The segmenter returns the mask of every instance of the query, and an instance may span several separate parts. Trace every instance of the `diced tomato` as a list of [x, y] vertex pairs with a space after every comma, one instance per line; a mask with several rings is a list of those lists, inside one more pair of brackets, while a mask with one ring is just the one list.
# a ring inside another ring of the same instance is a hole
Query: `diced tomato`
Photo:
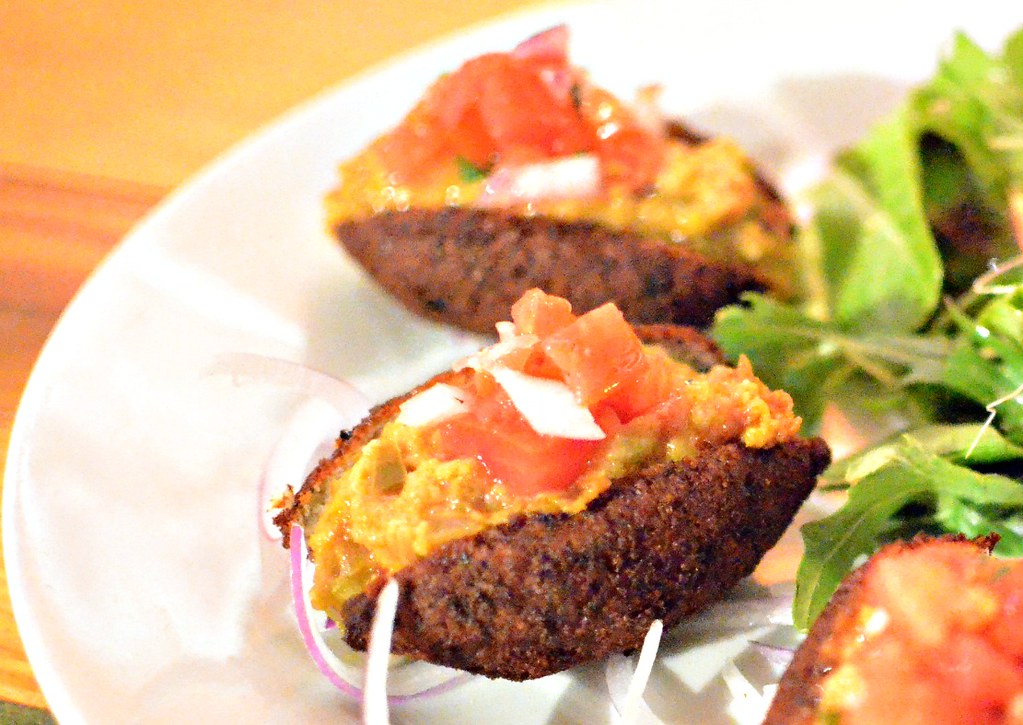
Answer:
[[574, 322], [576, 318], [567, 299], [548, 294], [536, 287], [525, 292], [511, 307], [511, 317], [518, 332], [544, 338]]
[[596, 153], [601, 162], [603, 180], [637, 190], [653, 182], [663, 160], [664, 139], [641, 126], [631, 112], [610, 93], [586, 83], [583, 73], [569, 64], [567, 56], [567, 29], [560, 27], [526, 41], [511, 53], [490, 53], [474, 58], [455, 71], [438, 79], [401, 125], [377, 144], [384, 162], [403, 183], [426, 183], [437, 170], [447, 168], [458, 157], [484, 169], [498, 163], [513, 165], [543, 161], [579, 153]]
[[600, 160], [603, 178], [606, 184], [621, 184], [633, 190], [638, 190], [653, 183], [664, 162], [665, 141], [641, 129], [633, 127], [622, 129], [608, 137], [597, 149], [597, 155]]
[[1000, 562], [994, 569], [996, 579], [992, 587], [1002, 603], [1000, 616], [991, 626], [988, 632], [989, 639], [996, 644], [1003, 652], [1023, 662], [1023, 563], [1008, 564]]
[[547, 337], [542, 344], [544, 352], [562, 372], [563, 378], [581, 403], [589, 407], [607, 398], [621, 385], [634, 385], [648, 372], [648, 363], [639, 339], [620, 311], [612, 304], [608, 303], [581, 316], [572, 323]]
[[634, 380], [625, 381], [608, 396], [607, 402], [614, 407], [624, 422], [630, 421], [641, 415], [655, 414], [666, 420], [682, 420], [687, 419], [691, 405], [689, 398], [682, 393], [684, 369], [666, 355], [654, 353], [647, 355], [647, 372]]
[[531, 63], [517, 62], [510, 59], [501, 73], [492, 75], [483, 80], [478, 103], [480, 118], [494, 142], [494, 149], [504, 160], [514, 163], [528, 163], [592, 150], [595, 144], [594, 132], [574, 108], [570, 97], [558, 99], [544, 80], [535, 70]]
[[[897, 630], [910, 642], [926, 646], [934, 646], [943, 641], [952, 625], [953, 614], [947, 603], [955, 600], [961, 587], [950, 569], [939, 561], [933, 563], [927, 558], [928, 550], [921, 555], [911, 551], [902, 557], [883, 559], [877, 562], [869, 585], [871, 594], [884, 602], [891, 618], [892, 628]], [[919, 561], [916, 566], [910, 565]]]
[[429, 174], [449, 163], [448, 148], [438, 141], [432, 120], [422, 113], [413, 112], [404, 123], [396, 128], [377, 142], [375, 148], [385, 166], [395, 172], [402, 183], [418, 182], [427, 179]]
[[[979, 637], [961, 633], [945, 643], [941, 649], [940, 657], [933, 658], [928, 664], [936, 672], [939, 682], [935, 689], [943, 693], [952, 702], [960, 703], [965, 712], [981, 713], [993, 704], [1010, 702], [1016, 694], [1023, 692], [1023, 674], [1014, 660], [997, 651], [990, 643]], [[979, 719], [959, 719], [959, 722], [980, 722]]]
[[495, 386], [487, 397], [478, 399], [472, 410], [444, 421], [437, 427], [440, 455], [445, 459], [478, 458], [492, 478], [504, 484], [511, 493], [525, 496], [550, 491], [562, 491], [577, 480], [601, 446], [601, 441], [581, 441], [540, 435], [534, 431], [500, 388]]

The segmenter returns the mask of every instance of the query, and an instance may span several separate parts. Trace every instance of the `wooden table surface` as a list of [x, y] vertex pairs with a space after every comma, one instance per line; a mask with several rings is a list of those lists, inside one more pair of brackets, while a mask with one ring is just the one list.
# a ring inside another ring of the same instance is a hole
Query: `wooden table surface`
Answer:
[[[104, 255], [161, 198], [220, 153], [300, 101], [388, 57], [455, 30], [528, 5], [524, 0], [392, 0], [388, 3], [318, 2], [311, 0], [268, 0], [253, 3], [102, 0], [41, 0], [37, 2], [5, 3], [0, 31], [0, 463], [2, 469], [18, 401], [41, 347], [66, 304]], [[0, 721], [38, 722], [46, 716], [8, 704], [47, 708], [21, 645], [10, 607], [6, 579], [0, 571]]]

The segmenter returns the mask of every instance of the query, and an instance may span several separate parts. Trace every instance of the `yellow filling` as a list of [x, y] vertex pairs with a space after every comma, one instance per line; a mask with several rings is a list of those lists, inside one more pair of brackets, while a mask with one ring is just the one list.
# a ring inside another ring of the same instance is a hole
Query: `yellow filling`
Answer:
[[[711, 259], [733, 263], [739, 261], [751, 264], [784, 295], [790, 293], [793, 253], [785, 218], [774, 202], [769, 201], [756, 182], [751, 163], [739, 146], [729, 139], [716, 138], [695, 147], [675, 140], [668, 143], [665, 164], [649, 194], [636, 195], [621, 188], [606, 189], [599, 197], [542, 201], [512, 208], [518, 214], [547, 216], [568, 221], [589, 220], [619, 231], [627, 231], [681, 243]], [[472, 206], [485, 192], [486, 178], [463, 179], [456, 164], [439, 171], [428, 186], [416, 187], [396, 185], [372, 145], [365, 152], [340, 166], [341, 184], [325, 199], [330, 226], [342, 221], [362, 219], [381, 212], [450, 206]]]
[[392, 421], [384, 426], [378, 438], [366, 445], [355, 463], [332, 481], [328, 501], [308, 540], [317, 564], [311, 598], [315, 608], [337, 613], [346, 600], [359, 593], [378, 575], [396, 571], [425, 556], [443, 544], [507, 522], [520, 514], [578, 513], [617, 479], [635, 472], [654, 461], [690, 459], [705, 447], [738, 440], [749, 447], [766, 448], [794, 437], [800, 425], [787, 394], [768, 390], [755, 376], [744, 358], [736, 368], [717, 366], [704, 375], [685, 368], [684, 402], [674, 409], [685, 412], [669, 420], [650, 415], [635, 418], [612, 437], [587, 470], [569, 489], [530, 496], [515, 495], [489, 477], [480, 462], [474, 459], [438, 460], [434, 453], [436, 428], [420, 429]]

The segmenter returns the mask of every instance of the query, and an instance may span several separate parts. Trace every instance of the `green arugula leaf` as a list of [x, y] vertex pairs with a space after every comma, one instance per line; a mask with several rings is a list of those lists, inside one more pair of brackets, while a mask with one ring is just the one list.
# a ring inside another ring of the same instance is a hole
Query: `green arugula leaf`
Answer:
[[915, 445], [928, 454], [942, 457], [953, 463], [976, 467], [993, 465], [1023, 459], [1023, 447], [1012, 443], [993, 427], [979, 423], [931, 424], [915, 428], [907, 433], [901, 433], [886, 442], [857, 453], [831, 465], [821, 477], [821, 485], [827, 488], [847, 488], [897, 459], [901, 454], [901, 449], [907, 436]]
[[1012, 557], [1023, 556], [1023, 515], [1007, 517], [999, 507], [974, 505], [958, 499], [949, 499], [940, 504], [934, 518], [943, 530], [958, 532], [970, 538], [988, 535], [995, 532], [1000, 538], [996, 549], [999, 556]]
[[[1017, 319], [1023, 312], [1014, 301], [1023, 299], [1016, 293], [996, 298], [982, 309], [975, 321], [955, 307], [949, 309], [962, 334], [953, 351], [947, 359], [943, 376], [945, 385], [963, 396], [995, 411], [1000, 429], [1015, 443], [1023, 444], [1023, 339], [1012, 333], [1021, 322]], [[1000, 334], [1007, 331], [1011, 334]]]
[[858, 558], [871, 555], [884, 541], [884, 533], [893, 531], [892, 523], [898, 513], [912, 503], [940, 507], [934, 519], [940, 521], [952, 501], [975, 505], [994, 505], [1017, 514], [1023, 511], [1023, 485], [1011, 478], [994, 474], [983, 474], [953, 463], [925, 450], [909, 436], [904, 436], [902, 443], [882, 465], [877, 466], [852, 486], [846, 504], [836, 512], [820, 520], [806, 524], [801, 529], [805, 550], [797, 575], [793, 616], [796, 627], [807, 630]]
[[829, 319], [847, 328], [886, 332], [913, 332], [929, 319], [940, 301], [943, 269], [941, 258], [926, 218], [918, 146], [918, 135], [905, 110], [876, 125], [861, 143], [838, 158], [836, 172], [809, 196], [816, 210], [812, 223], [821, 237], [825, 272], [833, 287]]
[[[806, 289], [799, 303], [785, 304], [755, 295], [719, 312], [711, 332], [729, 357], [746, 354], [767, 384], [788, 390], [811, 432], [828, 404], [836, 405], [852, 420], [869, 418], [874, 429], [896, 419], [906, 433], [832, 465], [821, 479], [824, 489], [849, 491], [845, 504], [836, 513], [802, 528], [806, 551], [797, 576], [795, 623], [806, 628], [854, 563], [894, 537], [958, 531], [972, 536], [994, 532], [1002, 536], [997, 552], [1023, 555], [1023, 484], [990, 471], [1020, 471], [1023, 455], [1023, 267], [998, 277], [998, 286], [970, 289], [991, 261], [1017, 257], [1023, 238], [1023, 29], [1010, 36], [1001, 55], [990, 54], [960, 33], [930, 80], [911, 92], [900, 109], [873, 127], [862, 141], [836, 158], [835, 172], [807, 195], [814, 212], [797, 237], [804, 256]], [[941, 308], [942, 294], [961, 296]]]
[[1006, 172], [1005, 164], [991, 149], [989, 138], [995, 118], [999, 113], [992, 97], [995, 80], [999, 66], [998, 62], [960, 32], [954, 38], [949, 55], [941, 60], [934, 76], [929, 83], [917, 89], [910, 97], [908, 104], [915, 116], [915, 122], [919, 129], [931, 132], [952, 143], [962, 154], [967, 166], [980, 181], [990, 206], [998, 206], [1004, 201]]
[[896, 334], [854, 333], [835, 323], [826, 323], [812, 318], [795, 308], [762, 295], [750, 294], [744, 297], [745, 306], [731, 306], [720, 312], [715, 320], [713, 335], [726, 354], [734, 358], [743, 353], [749, 357], [758, 375], [770, 386], [784, 389], [793, 397], [797, 410], [810, 430], [816, 428], [827, 401], [844, 398], [843, 391], [855, 387], [861, 399], [871, 381], [875, 384], [874, 399], [884, 399], [886, 405], [912, 405], [905, 387], [913, 384], [941, 382], [944, 362], [951, 348], [946, 337]]

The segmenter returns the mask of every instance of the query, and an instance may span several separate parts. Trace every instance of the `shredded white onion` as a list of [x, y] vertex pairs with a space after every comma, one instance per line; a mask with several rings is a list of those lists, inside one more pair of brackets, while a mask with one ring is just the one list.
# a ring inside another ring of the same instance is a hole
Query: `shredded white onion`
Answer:
[[579, 199], [594, 196], [599, 193], [601, 186], [600, 160], [593, 154], [578, 154], [546, 162], [514, 166], [498, 167], [487, 179], [483, 193], [477, 202], [480, 207], [498, 207], [565, 198]]
[[496, 366], [490, 370], [496, 381], [506, 392], [514, 405], [534, 430], [539, 434], [578, 440], [601, 440], [607, 436], [597, 423], [589, 409], [577, 401], [572, 390], [563, 382], [535, 377], [507, 368]]
[[[313, 609], [308, 596], [310, 585], [312, 565], [307, 558], [307, 549], [302, 526], [295, 525], [290, 530], [291, 592], [300, 634], [313, 662], [324, 677], [344, 695], [357, 700], [363, 697], [364, 672], [362, 668], [348, 665], [341, 661], [323, 638], [322, 633], [327, 627], [326, 619]], [[387, 687], [396, 694], [388, 696], [389, 704], [396, 705], [444, 693], [467, 682], [472, 676], [464, 672], [423, 662], [411, 662], [393, 667], [389, 674]]]
[[468, 410], [466, 403], [467, 393], [453, 386], [443, 383], [436, 383], [400, 404], [400, 412], [396, 418], [396, 422], [415, 427], [419, 427], [438, 422]]
[[399, 588], [396, 580], [392, 578], [378, 594], [375, 613], [371, 627], [367, 651], [363, 705], [363, 720], [365, 725], [389, 725], [389, 714], [387, 692], [387, 680], [391, 641], [399, 596]]
[[775, 688], [771, 686], [765, 687], [763, 692], [758, 692], [756, 688], [742, 673], [734, 663], [728, 662], [720, 673], [733, 698], [727, 708], [730, 714], [742, 725], [758, 725], [763, 722], [771, 703]]
[[789, 647], [762, 642], [754, 640], [749, 643], [753, 648], [761, 654], [766, 661], [774, 667], [780, 670], [784, 670], [790, 663], [795, 655], [795, 649]]
[[612, 703], [619, 715], [620, 725], [634, 725], [638, 723], [655, 724], [661, 722], [645, 702], [642, 697], [656, 658], [663, 630], [663, 621], [655, 620], [651, 625], [644, 639], [635, 667], [633, 667], [632, 658], [619, 654], [609, 657], [605, 665], [605, 677]]

